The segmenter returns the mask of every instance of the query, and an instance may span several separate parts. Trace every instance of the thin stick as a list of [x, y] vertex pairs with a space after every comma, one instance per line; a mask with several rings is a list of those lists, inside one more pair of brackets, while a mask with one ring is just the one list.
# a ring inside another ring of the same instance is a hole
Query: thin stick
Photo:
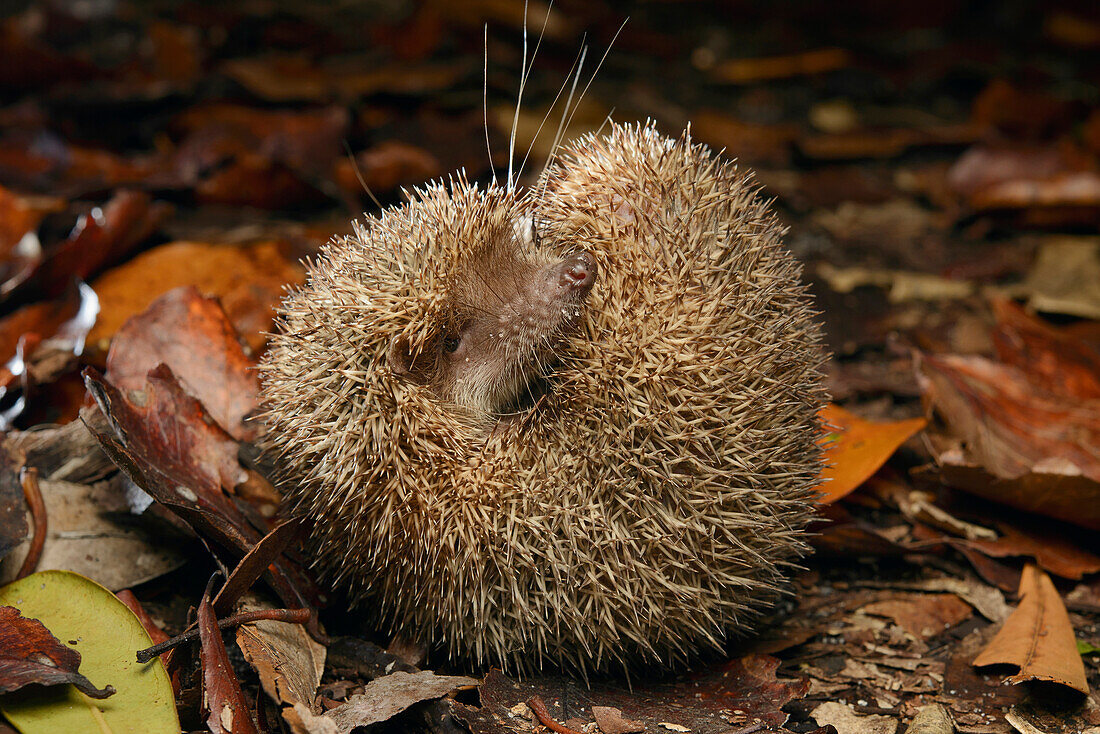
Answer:
[[[270, 620], [302, 624], [307, 623], [313, 614], [313, 610], [304, 608], [300, 609], [257, 610], [233, 615], [217, 621], [218, 626], [221, 630], [257, 621]], [[196, 626], [175, 637], [137, 652], [135, 657], [139, 663], [145, 663], [157, 656], [182, 644], [193, 640], [199, 637], [199, 631]]]
[[33, 537], [29, 550], [15, 578], [16, 581], [31, 574], [39, 563], [46, 538], [48, 526], [47, 512], [39, 486], [37, 469], [33, 467], [24, 467], [21, 473], [21, 482], [25, 498], [31, 512], [34, 524]]

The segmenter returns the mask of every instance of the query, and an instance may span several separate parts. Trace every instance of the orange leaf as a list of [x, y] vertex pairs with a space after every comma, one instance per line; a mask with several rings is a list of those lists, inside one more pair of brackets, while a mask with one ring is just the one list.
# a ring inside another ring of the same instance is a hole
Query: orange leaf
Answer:
[[1020, 603], [991, 642], [973, 661], [974, 666], [1009, 664], [1019, 666], [1019, 673], [1005, 679], [1005, 683], [1017, 683], [1029, 680], [1039, 680], [1055, 682], [1087, 694], [1089, 690], [1084, 665], [1076, 647], [1076, 638], [1066, 609], [1050, 578], [1033, 564], [1028, 564], [1024, 569], [1019, 587]]
[[836, 405], [831, 403], [821, 410], [821, 418], [829, 428], [824, 441], [826, 466], [821, 477], [826, 480], [820, 491], [819, 503], [832, 503], [852, 492], [877, 471], [893, 454], [901, 444], [925, 426], [927, 422], [923, 417], [888, 423], [867, 421]]

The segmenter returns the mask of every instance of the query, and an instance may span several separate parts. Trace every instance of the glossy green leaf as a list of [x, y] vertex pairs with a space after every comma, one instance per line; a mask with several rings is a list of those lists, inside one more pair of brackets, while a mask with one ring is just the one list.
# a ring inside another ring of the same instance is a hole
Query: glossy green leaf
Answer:
[[63, 643], [77, 650], [82, 656], [79, 672], [101, 687], [111, 684], [118, 692], [102, 701], [89, 698], [70, 685], [32, 691], [24, 689], [0, 698], [0, 708], [11, 724], [24, 734], [43, 734], [61, 732], [69, 734], [178, 733], [180, 729], [170, 681], [159, 658], [143, 665], [136, 662], [135, 652], [152, 644], [138, 618], [107, 589], [81, 575], [66, 571], [43, 571], [0, 588], [0, 605], [15, 606], [26, 617], [38, 619]]

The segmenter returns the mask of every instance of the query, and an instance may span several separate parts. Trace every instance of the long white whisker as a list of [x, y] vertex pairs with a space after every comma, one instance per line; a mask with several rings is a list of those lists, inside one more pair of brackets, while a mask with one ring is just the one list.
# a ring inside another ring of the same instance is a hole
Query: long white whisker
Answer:
[[489, 160], [493, 178], [493, 182], [496, 183], [496, 176], [495, 165], [493, 159], [489, 136], [487, 108], [487, 82], [488, 60], [488, 22], [484, 27], [484, 54], [483, 77], [483, 120], [485, 135], [486, 149]]
[[[555, 156], [565, 128], [565, 120], [569, 113], [570, 107], [580, 78], [587, 52], [587, 46], [583, 45], [585, 40], [582, 37], [582, 46], [576, 66], [577, 70], [571, 86], [569, 95], [566, 101], [558, 127], [551, 145], [549, 153], [543, 167], [544, 172], [550, 165]], [[544, 176], [543, 186], [545, 186], [546, 180]]]
[[[562, 95], [569, 86], [570, 80], [576, 72], [578, 79], [580, 71], [578, 67], [578, 62], [583, 66], [585, 47], [582, 46], [569, 71], [550, 106], [544, 116], [532, 139], [527, 152], [520, 166], [517, 176], [521, 175], [525, 167], [527, 161], [533, 151], [535, 143], [549, 118], [560, 100]], [[557, 132], [554, 139], [557, 140], [558, 134]], [[568, 102], [565, 108], [568, 109]], [[574, 89], [576, 83], [574, 80]]]
[[351, 149], [350, 145], [345, 138], [343, 144], [346, 152], [352, 164], [353, 169], [358, 180], [363, 188], [374, 203], [381, 211], [384, 208], [378, 199], [366, 183], [364, 178], [361, 173], [358, 163]]
[[591, 86], [607, 58], [617, 39], [629, 21], [629, 17], [627, 17], [616, 32], [610, 42], [604, 54], [579, 97], [576, 105], [566, 124], [566, 129], [571, 124], [573, 117], [580, 106], [586, 93]]
[[609, 123], [613, 123], [612, 117], [616, 109], [615, 107], [612, 107], [598, 129], [595, 131], [594, 135], [598, 137], [601, 133], [605, 126]]
[[527, 28], [528, 0], [524, 1], [523, 29], [523, 56], [521, 66], [521, 80], [518, 93], [509, 144], [508, 179], [507, 186], [508, 190], [512, 190], [514, 186], [512, 176], [515, 141], [523, 93], [527, 75], [527, 57], [528, 39]]

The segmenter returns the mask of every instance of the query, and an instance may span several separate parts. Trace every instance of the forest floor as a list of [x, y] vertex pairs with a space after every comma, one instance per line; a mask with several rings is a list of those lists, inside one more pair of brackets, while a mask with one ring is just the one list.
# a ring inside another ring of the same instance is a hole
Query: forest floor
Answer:
[[[0, 461], [0, 581], [30, 570], [65, 569], [96, 580], [137, 612], [154, 642], [182, 633], [198, 612], [200, 640], [174, 646], [163, 699], [117, 697], [113, 715], [157, 732], [153, 718], [178, 714], [182, 730], [243, 731], [250, 716], [260, 731], [346, 732], [359, 725], [387, 731], [537, 732], [550, 723], [593, 734], [748, 734], [759, 731], [942, 734], [1100, 732], [1100, 115], [1100, 14], [1091, 3], [640, 3], [628, 11], [604, 0], [522, 4], [493, 0], [327, 4], [259, 0], [238, 5], [190, 2], [41, 3], [0, 22], [0, 419], [6, 438]], [[803, 264], [827, 333], [831, 470], [810, 556], [794, 580], [795, 593], [722, 657], [681, 676], [583, 681], [552, 673], [525, 679], [455, 665], [438, 654], [365, 628], [330, 595], [325, 606], [294, 548], [296, 527], [274, 532], [279, 497], [255, 451], [256, 363], [284, 285], [303, 282], [302, 260], [364, 213], [401, 201], [400, 189], [463, 170], [474, 181], [507, 169], [511, 135], [530, 184], [550, 154], [561, 103], [537, 132], [584, 44], [588, 48], [578, 90], [600, 69], [564, 125], [568, 138], [617, 122], [653, 120], [669, 135], [683, 132], [749, 167], [789, 229], [785, 243]], [[14, 679], [0, 669], [0, 710], [19, 731], [60, 731], [62, 718], [24, 683], [87, 683], [75, 677]], [[23, 619], [0, 628], [0, 649], [54, 650], [68, 639], [43, 611], [44, 637]], [[77, 577], [58, 575], [54, 593], [89, 599], [84, 613], [109, 630], [115, 596], [97, 597]], [[219, 637], [211, 622], [239, 613], [242, 600], [270, 617]], [[543, 35], [517, 111], [527, 24], [527, 58]], [[237, 569], [214, 599], [206, 583], [216, 569]], [[0, 587], [0, 613], [23, 596], [28, 587]], [[98, 686], [93, 653], [79, 671]]]

